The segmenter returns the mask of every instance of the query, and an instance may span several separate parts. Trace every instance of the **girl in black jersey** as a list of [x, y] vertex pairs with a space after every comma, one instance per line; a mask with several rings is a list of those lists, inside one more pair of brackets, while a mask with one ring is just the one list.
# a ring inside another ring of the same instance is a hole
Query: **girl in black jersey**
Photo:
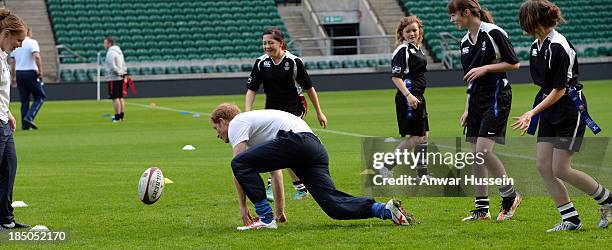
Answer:
[[[451, 17], [451, 21], [460, 28], [467, 28], [468, 32], [463, 38], [460, 45], [461, 61], [465, 74], [464, 79], [468, 84], [468, 94], [465, 111], [461, 117], [460, 124], [467, 129], [466, 138], [472, 145], [472, 151], [481, 156], [485, 164], [473, 164], [473, 173], [476, 178], [486, 178], [489, 171], [494, 178], [501, 178], [508, 177], [502, 163], [492, 150], [495, 143], [505, 144], [505, 137], [506, 125], [510, 110], [512, 95], [511, 88], [506, 76], [506, 72], [518, 69], [520, 65], [506, 32], [494, 24], [491, 14], [487, 11], [482, 9], [477, 0], [451, 0], [448, 4], [448, 12]], [[522, 199], [511, 185], [497, 187], [503, 199], [500, 212], [497, 218], [498, 221], [511, 219]], [[475, 202], [476, 210], [471, 210], [471, 214], [462, 221], [485, 220], [490, 219], [488, 192], [488, 186], [475, 186], [476, 198]]]
[[[245, 98], [245, 108], [247, 112], [252, 110], [256, 94], [262, 84], [266, 95], [266, 99], [265, 108], [285, 111], [302, 118], [305, 116], [307, 109], [306, 101], [302, 92], [306, 92], [316, 112], [318, 121], [323, 128], [327, 128], [327, 119], [322, 111], [318, 100], [318, 96], [306, 71], [302, 60], [288, 51], [284, 40], [284, 36], [280, 29], [273, 27], [264, 31], [262, 39], [265, 54], [257, 58], [247, 83], [247, 90]], [[267, 195], [269, 200], [274, 200], [278, 214], [282, 214], [284, 206], [284, 195], [282, 181], [282, 172], [279, 170], [271, 173], [268, 183]], [[297, 192], [293, 198], [299, 201], [307, 197], [307, 190], [298, 177], [289, 169], [288, 171], [293, 181], [294, 186]], [[273, 181], [275, 185], [271, 185]]]
[[554, 201], [562, 217], [562, 221], [547, 232], [573, 230], [580, 229], [582, 224], [562, 181], [566, 182], [592, 196], [600, 205], [601, 216], [598, 227], [605, 228], [612, 222], [612, 197], [609, 190], [605, 188], [589, 175], [571, 167], [571, 159], [573, 152], [578, 152], [585, 130], [587, 119], [591, 122], [589, 128], [596, 133], [600, 130], [588, 115], [586, 99], [582, 93], [582, 85], [578, 79], [578, 63], [575, 49], [571, 43], [553, 28], [564, 21], [559, 8], [546, 0], [529, 0], [522, 4], [519, 13], [520, 24], [523, 30], [536, 38], [531, 48], [530, 67], [531, 75], [535, 84], [541, 87], [537, 97], [539, 103], [531, 110], [519, 117], [513, 117], [517, 121], [511, 126], [515, 129], [521, 129], [524, 135], [532, 123], [536, 125], [539, 119], [537, 151], [537, 166], [540, 174], [550, 195]]
[[[427, 152], [428, 135], [429, 131], [428, 118], [424, 94], [426, 86], [426, 82], [424, 74], [426, 72], [427, 60], [420, 47], [424, 35], [423, 31], [422, 22], [417, 16], [413, 15], [402, 18], [396, 29], [396, 45], [397, 47], [393, 53], [392, 64], [392, 80], [397, 89], [395, 97], [397, 121], [400, 135], [402, 137], [411, 136], [401, 142], [396, 149], [402, 151], [414, 148], [414, 153], [421, 153], [420, 161], [417, 164], [417, 178], [428, 177], [426, 161], [424, 160]], [[380, 169], [381, 174], [385, 177], [392, 177], [391, 168], [395, 165], [388, 165]]]

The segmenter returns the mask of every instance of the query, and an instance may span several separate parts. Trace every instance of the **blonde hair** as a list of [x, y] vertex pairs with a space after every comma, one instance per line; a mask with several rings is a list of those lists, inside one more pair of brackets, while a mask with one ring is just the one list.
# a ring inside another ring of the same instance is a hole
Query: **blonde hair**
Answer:
[[402, 33], [406, 26], [416, 22], [419, 29], [419, 37], [417, 38], [416, 45], [419, 46], [422, 42], [424, 34], [422, 21], [415, 15], [411, 15], [409, 16], [403, 17], [400, 21], [396, 29], [395, 40], [395, 46], [399, 46], [404, 40]]
[[5, 8], [0, 8], [0, 32], [7, 31], [11, 33], [11, 34], [15, 34], [19, 32], [27, 32], [27, 26], [23, 20], [19, 17], [15, 15], [9, 10]]
[[212, 111], [210, 119], [213, 123], [219, 123], [221, 119], [225, 120], [229, 122], [230, 121], [237, 115], [241, 113], [241, 111], [237, 105], [229, 103], [222, 103], [219, 105]]

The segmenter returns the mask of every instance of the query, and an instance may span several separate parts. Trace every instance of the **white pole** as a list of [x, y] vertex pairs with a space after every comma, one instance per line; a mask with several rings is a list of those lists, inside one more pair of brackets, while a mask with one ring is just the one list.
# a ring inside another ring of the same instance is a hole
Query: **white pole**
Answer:
[[100, 99], [100, 75], [101, 71], [100, 67], [101, 63], [101, 52], [98, 52], [97, 55], [97, 101], [100, 101], [101, 97]]

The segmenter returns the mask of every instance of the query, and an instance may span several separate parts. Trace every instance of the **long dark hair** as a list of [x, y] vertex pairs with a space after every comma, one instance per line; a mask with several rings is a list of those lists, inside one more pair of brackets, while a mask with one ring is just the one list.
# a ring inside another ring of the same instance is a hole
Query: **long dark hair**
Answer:
[[481, 8], [481, 6], [477, 0], [450, 0], [447, 6], [449, 15], [458, 12], [456, 11], [462, 12], [466, 9], [470, 11], [472, 15], [479, 17], [481, 21], [490, 23], [494, 23], [493, 17], [489, 11], [485, 9]]

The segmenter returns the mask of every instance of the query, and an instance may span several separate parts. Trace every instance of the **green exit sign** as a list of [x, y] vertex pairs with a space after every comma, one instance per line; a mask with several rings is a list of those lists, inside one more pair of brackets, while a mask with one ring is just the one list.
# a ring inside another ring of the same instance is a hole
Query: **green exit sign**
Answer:
[[343, 17], [341, 16], [324, 16], [324, 23], [341, 23], [343, 21]]

